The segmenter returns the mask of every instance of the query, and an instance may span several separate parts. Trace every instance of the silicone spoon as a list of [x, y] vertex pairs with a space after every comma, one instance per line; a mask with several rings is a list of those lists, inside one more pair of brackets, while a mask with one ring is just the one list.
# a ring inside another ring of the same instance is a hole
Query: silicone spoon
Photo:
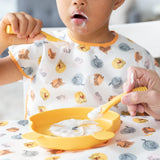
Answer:
[[[103, 116], [105, 112], [106, 112], [113, 106], [120, 102], [122, 97], [128, 93], [123, 93], [115, 97], [110, 101], [105, 104], [102, 105], [97, 108], [93, 109], [92, 111], [88, 113], [88, 118], [91, 119], [97, 119]], [[145, 87], [139, 87], [134, 89], [130, 92], [141, 91], [145, 91], [148, 89]]]
[[[47, 40], [56, 42], [59, 41], [63, 41], [59, 39], [43, 31], [40, 32], [45, 35]], [[11, 25], [7, 25], [6, 29], [6, 33], [11, 34], [17, 34], [13, 32]]]

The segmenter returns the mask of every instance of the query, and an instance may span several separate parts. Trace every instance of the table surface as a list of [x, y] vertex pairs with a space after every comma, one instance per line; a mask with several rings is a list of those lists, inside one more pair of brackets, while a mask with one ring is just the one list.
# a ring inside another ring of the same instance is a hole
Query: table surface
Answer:
[[47, 150], [39, 146], [35, 141], [23, 139], [22, 135], [31, 131], [27, 120], [11, 121], [0, 121], [0, 160], [160, 160], [160, 121], [155, 121], [152, 117], [148, 116], [144, 117], [140, 116], [139, 117], [121, 116], [122, 123], [120, 129], [116, 132], [116, 136], [112, 139], [104, 146], [96, 148], [80, 151], [61, 151]]

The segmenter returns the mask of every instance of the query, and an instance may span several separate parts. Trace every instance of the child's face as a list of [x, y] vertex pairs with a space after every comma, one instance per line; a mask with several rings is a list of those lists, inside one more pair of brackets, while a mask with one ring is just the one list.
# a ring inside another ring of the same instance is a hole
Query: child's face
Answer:
[[89, 34], [94, 33], [107, 27], [108, 28], [109, 19], [112, 11], [113, 10], [117, 9], [124, 1], [125, 0], [57, 0], [57, 5], [60, 16], [65, 25], [74, 33], [81, 34]]

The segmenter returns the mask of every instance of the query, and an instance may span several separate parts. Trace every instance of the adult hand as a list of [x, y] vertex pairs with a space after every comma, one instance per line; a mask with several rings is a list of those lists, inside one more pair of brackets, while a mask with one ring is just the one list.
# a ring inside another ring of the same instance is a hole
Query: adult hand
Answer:
[[[121, 102], [126, 105], [128, 105], [128, 110], [131, 115], [131, 116], [135, 116], [137, 111], [141, 113], [147, 112], [146, 113], [152, 116], [156, 119], [159, 119], [160, 121], [160, 78], [157, 73], [151, 70], [149, 70], [137, 67], [130, 67], [128, 70], [127, 78], [127, 82], [125, 83], [123, 87], [125, 92], [129, 92], [128, 94], [122, 97]], [[131, 92], [130, 91], [134, 88], [136, 87], [140, 87], [141, 86], [145, 86], [149, 89], [147, 91], [135, 92]]]

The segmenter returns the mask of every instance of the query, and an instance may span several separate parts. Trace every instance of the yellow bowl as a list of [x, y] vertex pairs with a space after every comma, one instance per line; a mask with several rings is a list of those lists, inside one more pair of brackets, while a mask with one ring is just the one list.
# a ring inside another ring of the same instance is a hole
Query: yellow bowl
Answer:
[[103, 117], [95, 121], [98, 122], [98, 126], [102, 127], [104, 129], [91, 135], [90, 135], [75, 137], [65, 137], [53, 136], [49, 129], [50, 128], [52, 124], [57, 123], [63, 120], [70, 119], [88, 119], [87, 115], [90, 111], [94, 109], [95, 108], [89, 107], [76, 107], [74, 108], [67, 108], [57, 109], [40, 113], [32, 116], [31, 118], [30, 116], [30, 126], [33, 132], [25, 134], [23, 137], [28, 139], [32, 139], [36, 140], [39, 145], [45, 148], [51, 149], [62, 150], [78, 150], [92, 148], [102, 144], [115, 136], [114, 132], [116, 132], [119, 128], [121, 123], [120, 119], [120, 115], [118, 113], [111, 111], [106, 112]]

